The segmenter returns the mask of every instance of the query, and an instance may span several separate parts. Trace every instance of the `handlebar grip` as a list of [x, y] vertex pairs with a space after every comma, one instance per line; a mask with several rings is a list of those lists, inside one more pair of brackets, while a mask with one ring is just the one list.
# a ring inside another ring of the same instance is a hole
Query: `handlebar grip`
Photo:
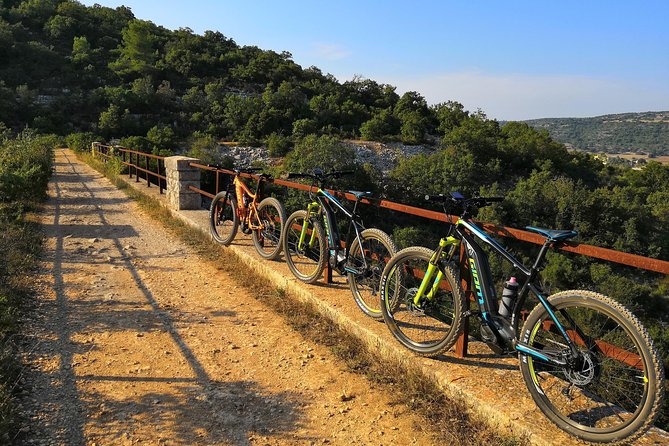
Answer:
[[239, 168], [234, 171], [239, 174], [240, 173], [251, 174], [257, 172], [259, 172], [263, 170], [263, 168], [252, 168], [248, 167], [250, 168]]
[[286, 177], [288, 179], [308, 178], [312, 178], [313, 176], [309, 174], [299, 173], [288, 173]]
[[341, 175], [339, 176], [347, 175], [351, 175], [355, 174], [355, 171], [338, 171], [340, 172], [335, 172], [336, 175]]
[[442, 202], [446, 201], [447, 197], [442, 194], [436, 195], [427, 195], [427, 193], [424, 197], [426, 201], [441, 202]]

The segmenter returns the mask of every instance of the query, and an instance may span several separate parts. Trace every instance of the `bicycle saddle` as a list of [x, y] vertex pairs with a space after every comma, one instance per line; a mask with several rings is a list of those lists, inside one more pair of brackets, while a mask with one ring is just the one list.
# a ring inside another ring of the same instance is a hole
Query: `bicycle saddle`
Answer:
[[553, 230], [526, 226], [525, 229], [542, 235], [552, 240], [556, 241], [560, 241], [567, 240], [574, 237], [578, 235], [577, 231], [569, 230]]
[[369, 197], [373, 195], [373, 192], [368, 191], [362, 192], [364, 191], [359, 191], [349, 190], [347, 192], [353, 195], [359, 200], [365, 197]]

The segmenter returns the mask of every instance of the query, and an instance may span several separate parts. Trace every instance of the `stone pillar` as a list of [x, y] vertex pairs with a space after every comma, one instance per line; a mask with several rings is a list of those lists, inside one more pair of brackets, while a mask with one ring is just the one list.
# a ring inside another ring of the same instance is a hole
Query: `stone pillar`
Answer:
[[200, 189], [200, 169], [190, 166], [189, 163], [201, 163], [198, 159], [181, 156], [165, 157], [165, 166], [167, 182], [167, 195], [168, 201], [171, 207], [176, 210], [197, 210], [201, 208], [201, 197], [199, 193], [189, 189], [189, 185]]

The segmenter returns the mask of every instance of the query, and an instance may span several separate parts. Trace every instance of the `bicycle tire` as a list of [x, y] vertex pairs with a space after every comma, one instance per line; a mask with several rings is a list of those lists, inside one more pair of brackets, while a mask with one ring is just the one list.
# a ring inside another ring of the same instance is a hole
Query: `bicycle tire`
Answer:
[[237, 233], [239, 225], [239, 218], [237, 214], [237, 202], [234, 196], [229, 197], [227, 203], [223, 203], [222, 207], [218, 205], [226, 197], [226, 191], [218, 193], [213, 199], [211, 204], [209, 213], [210, 227], [210, 232], [213, 239], [218, 243], [227, 246], [233, 241]]
[[[586, 441], [597, 443], [629, 443], [643, 434], [657, 418], [663, 397], [664, 370], [652, 341], [647, 332], [636, 317], [622, 305], [603, 295], [589, 291], [573, 290], [555, 294], [547, 298], [551, 308], [577, 345], [582, 357], [576, 365], [580, 370], [560, 369], [541, 362], [526, 354], [519, 354], [521, 372], [530, 393], [537, 405], [550, 420], [563, 430]], [[566, 345], [564, 338], [554, 330], [548, 312], [540, 303], [530, 313], [521, 332], [523, 342], [537, 349], [554, 349], [560, 340]], [[566, 315], [574, 321], [572, 325]]]
[[[356, 303], [363, 313], [376, 320], [382, 320], [380, 290], [380, 283], [381, 275], [386, 264], [397, 252], [396, 246], [388, 234], [379, 229], [371, 228], [362, 231], [360, 235], [363, 247], [361, 251], [357, 237], [352, 243], [349, 251], [347, 264], [355, 269], [362, 268], [366, 261], [367, 269], [360, 274], [355, 274], [349, 271], [348, 276], [349, 286]], [[364, 255], [365, 262], [361, 261], [360, 252]]]
[[[257, 208], [258, 217], [263, 227], [262, 229], [253, 231], [252, 236], [253, 243], [259, 255], [265, 259], [270, 260], [276, 259], [280, 254], [282, 250], [282, 245], [281, 238], [286, 220], [286, 213], [282, 204], [275, 198], [271, 197], [267, 197], [260, 202]], [[272, 209], [276, 212], [274, 216], [269, 215], [265, 216], [262, 211]], [[269, 249], [265, 246], [269, 240]], [[279, 221], [274, 221], [277, 217]]]
[[302, 226], [304, 221], [308, 216], [306, 210], [298, 210], [289, 216], [284, 227], [283, 240], [283, 250], [286, 261], [290, 270], [296, 278], [303, 282], [311, 284], [317, 281], [321, 276], [325, 267], [328, 257], [325, 235], [325, 232], [321, 224], [314, 218], [308, 223], [308, 229], [315, 231], [318, 242], [314, 248], [307, 248], [301, 252], [297, 247]]
[[[436, 357], [452, 347], [463, 329], [463, 310], [466, 304], [464, 294], [459, 284], [458, 275], [450, 264], [443, 267], [445, 287], [440, 289], [437, 299], [432, 299], [432, 309], [421, 312], [412, 306], [413, 296], [422, 279], [416, 271], [424, 273], [426, 266], [435, 251], [423, 247], [409, 247], [398, 252], [387, 264], [382, 274], [381, 283], [381, 296], [383, 300], [381, 307], [383, 319], [393, 336], [405, 347], [419, 355], [429, 357]], [[429, 328], [429, 323], [440, 323]], [[444, 319], [436, 319], [437, 315]]]

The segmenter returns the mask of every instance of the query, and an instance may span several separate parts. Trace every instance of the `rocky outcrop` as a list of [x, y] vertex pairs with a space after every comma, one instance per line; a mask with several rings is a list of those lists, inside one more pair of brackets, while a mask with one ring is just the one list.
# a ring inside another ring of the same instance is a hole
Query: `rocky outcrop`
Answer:
[[[400, 143], [387, 143], [359, 141], [345, 141], [344, 144], [353, 149], [356, 155], [356, 162], [360, 164], [371, 164], [385, 175], [399, 163], [401, 159], [406, 158], [420, 154], [426, 154], [431, 153], [434, 149], [429, 146], [407, 146]], [[236, 165], [249, 165], [254, 161], [260, 161], [266, 163], [272, 164], [276, 163], [276, 159], [272, 159], [267, 148], [263, 147], [235, 146], [221, 144], [219, 148], [221, 156], [230, 156], [234, 161]]]

